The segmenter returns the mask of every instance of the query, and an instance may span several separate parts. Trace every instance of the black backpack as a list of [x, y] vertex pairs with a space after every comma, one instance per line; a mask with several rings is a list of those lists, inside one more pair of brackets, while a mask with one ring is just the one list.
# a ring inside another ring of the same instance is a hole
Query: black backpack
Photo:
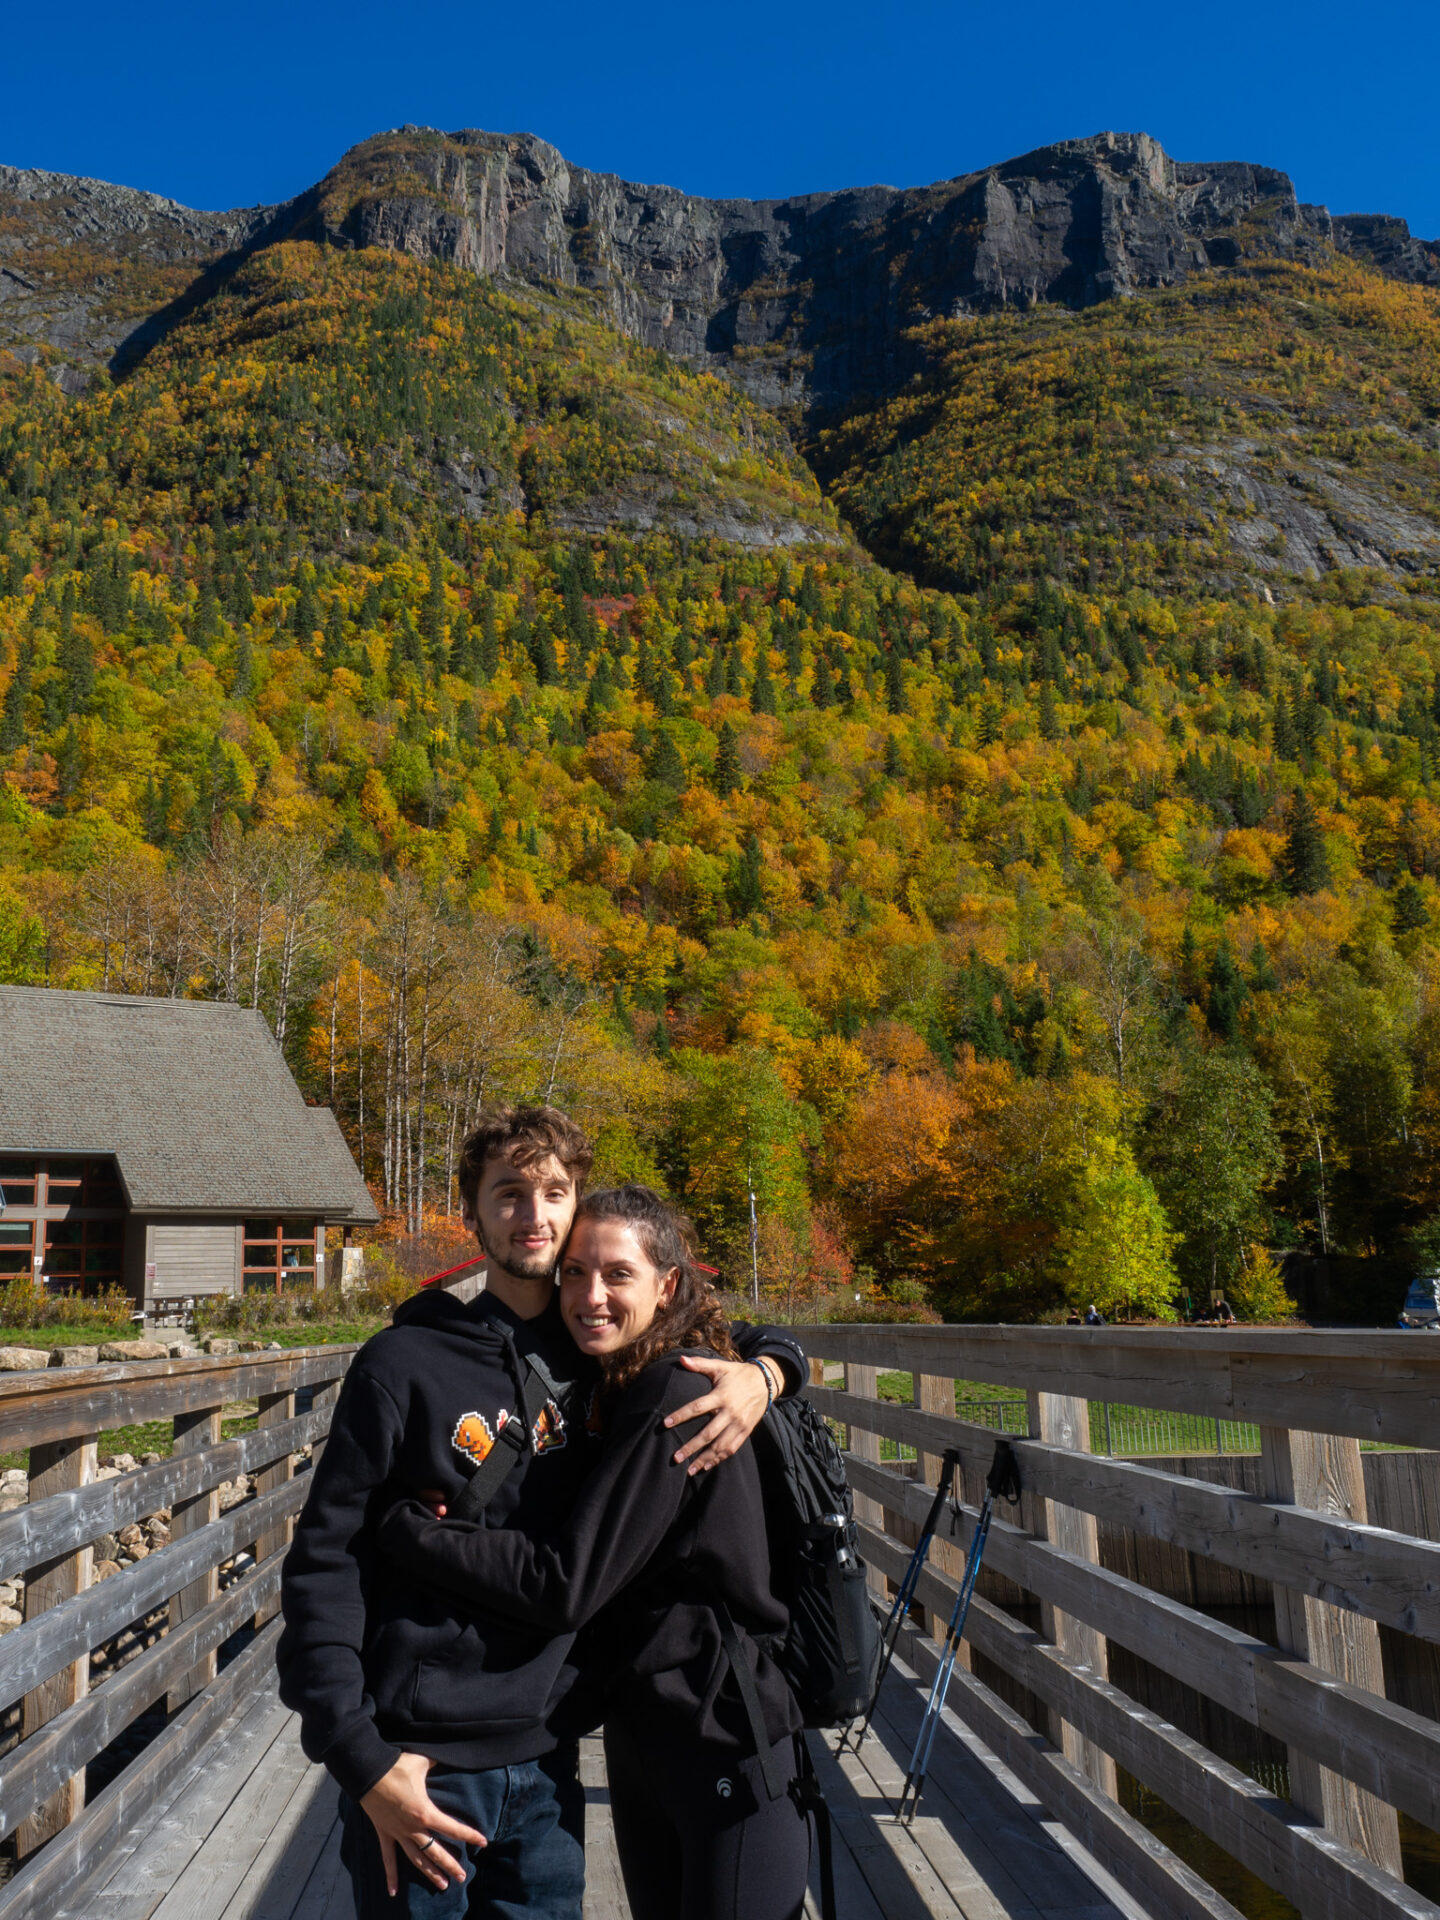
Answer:
[[880, 1627], [869, 1596], [844, 1461], [823, 1419], [808, 1400], [799, 1395], [775, 1401], [751, 1439], [760, 1472], [775, 1589], [791, 1615], [784, 1641], [770, 1650], [795, 1694], [807, 1727], [823, 1728], [847, 1723], [870, 1702], [880, 1654]]
[[[793, 1691], [807, 1728], [845, 1725], [870, 1706], [881, 1653], [881, 1626], [869, 1596], [844, 1461], [823, 1419], [808, 1400], [796, 1394], [774, 1402], [751, 1438], [761, 1480], [774, 1588], [789, 1609], [790, 1623], [783, 1640], [763, 1642]], [[798, 1776], [789, 1786], [777, 1769], [764, 1720], [752, 1660], [726, 1605], [715, 1606], [728, 1661], [741, 1695], [765, 1787], [772, 1801], [788, 1792], [816, 1822], [823, 1920], [836, 1920], [829, 1811], [803, 1739], [797, 1740]]]

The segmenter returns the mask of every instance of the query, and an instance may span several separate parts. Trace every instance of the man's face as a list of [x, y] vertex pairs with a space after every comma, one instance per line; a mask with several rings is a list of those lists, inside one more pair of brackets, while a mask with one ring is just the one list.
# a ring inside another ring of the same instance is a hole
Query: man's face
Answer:
[[550, 1281], [571, 1224], [577, 1200], [575, 1182], [555, 1158], [542, 1159], [521, 1168], [505, 1157], [492, 1156], [487, 1162], [478, 1185], [474, 1212], [464, 1211], [465, 1223], [475, 1232], [490, 1264], [516, 1280]]

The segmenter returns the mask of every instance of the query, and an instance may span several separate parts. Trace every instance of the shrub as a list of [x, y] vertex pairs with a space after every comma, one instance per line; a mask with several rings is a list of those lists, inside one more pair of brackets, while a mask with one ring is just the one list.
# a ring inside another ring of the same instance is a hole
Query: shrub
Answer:
[[12, 1280], [0, 1288], [0, 1326], [11, 1328], [42, 1328], [62, 1325], [82, 1329], [124, 1330], [130, 1327], [136, 1306], [130, 1295], [112, 1286], [95, 1295], [62, 1292], [48, 1287], [28, 1275]]
[[1239, 1320], [1253, 1323], [1272, 1324], [1293, 1319], [1297, 1313], [1297, 1304], [1286, 1292], [1279, 1268], [1267, 1248], [1256, 1245], [1250, 1248], [1248, 1260], [1233, 1274], [1225, 1295]]

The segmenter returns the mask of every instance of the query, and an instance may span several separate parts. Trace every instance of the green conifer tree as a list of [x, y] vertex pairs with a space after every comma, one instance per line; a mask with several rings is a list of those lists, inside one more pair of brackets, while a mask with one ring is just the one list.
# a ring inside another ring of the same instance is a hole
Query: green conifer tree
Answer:
[[30, 690], [31, 668], [29, 652], [23, 652], [7, 687], [3, 708], [0, 714], [0, 750], [11, 750], [23, 744], [26, 730], [26, 704]]
[[1427, 907], [1424, 893], [1413, 878], [1408, 876], [1393, 892], [1391, 903], [1392, 926], [1397, 935], [1421, 931], [1431, 923], [1431, 915]]
[[1301, 788], [1296, 791], [1291, 808], [1289, 829], [1279, 862], [1287, 890], [1297, 896], [1314, 893], [1329, 883], [1331, 873], [1318, 820], [1308, 794]]
[[757, 835], [752, 831], [748, 837], [741, 855], [733, 864], [728, 892], [732, 911], [737, 922], [763, 909], [763, 852]]
[[737, 791], [741, 782], [737, 738], [729, 722], [724, 721], [718, 735], [717, 751], [712, 777], [712, 783], [719, 797], [725, 798]]
[[241, 626], [233, 648], [231, 696], [237, 701], [246, 699], [251, 695], [253, 678], [253, 652], [249, 626]]
[[893, 644], [886, 656], [886, 690], [887, 710], [893, 715], [901, 715], [909, 710], [900, 651]]
[[651, 779], [678, 792], [684, 791], [687, 781], [685, 763], [674, 740], [668, 732], [661, 730], [657, 737], [649, 759], [649, 774]]
[[1038, 726], [1041, 737], [1047, 741], [1053, 741], [1059, 738], [1061, 730], [1057, 706], [1052, 685], [1048, 680], [1042, 686], [1038, 707]]
[[887, 778], [899, 778], [903, 775], [904, 767], [900, 752], [898, 738], [892, 733], [887, 734], [883, 762], [883, 771]]
[[826, 710], [835, 704], [836, 693], [824, 652], [816, 651], [811, 693], [812, 704], [819, 710]]
[[1239, 1015], [1241, 1007], [1248, 996], [1248, 989], [1227, 942], [1223, 938], [1213, 958], [1209, 972], [1206, 1017], [1210, 1029], [1226, 1041], [1232, 1043], [1239, 1038]]
[[777, 709], [776, 692], [770, 668], [767, 647], [762, 643], [758, 646], [756, 668], [751, 690], [750, 703], [753, 712], [774, 715]]
[[1249, 958], [1250, 972], [1249, 984], [1251, 992], [1256, 994], [1273, 991], [1279, 986], [1279, 979], [1262, 942], [1257, 938], [1252, 947]]

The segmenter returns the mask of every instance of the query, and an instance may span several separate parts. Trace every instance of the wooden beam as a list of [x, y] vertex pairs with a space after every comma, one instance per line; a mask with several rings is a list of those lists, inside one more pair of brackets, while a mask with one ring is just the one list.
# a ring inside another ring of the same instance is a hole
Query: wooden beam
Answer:
[[79, 1369], [50, 1369], [0, 1376], [0, 1451], [65, 1439], [74, 1433], [98, 1431], [205, 1409], [209, 1406], [336, 1381], [343, 1376], [359, 1347], [301, 1349], [281, 1359], [230, 1358], [122, 1363]]
[[[878, 1400], [878, 1378], [876, 1368], [847, 1362], [844, 1371], [845, 1386], [848, 1397], [873, 1405]], [[856, 1457], [878, 1464], [880, 1457], [880, 1439], [873, 1431], [863, 1426], [854, 1426], [847, 1433], [847, 1448]], [[885, 1523], [883, 1508], [860, 1493], [855, 1500], [856, 1519], [883, 1528]], [[867, 1582], [882, 1606], [889, 1604], [884, 1580], [872, 1569], [867, 1569]]]
[[1034, 1327], [861, 1326], [829, 1323], [794, 1329], [798, 1338], [821, 1357], [913, 1372], [927, 1372], [1053, 1393], [1303, 1429], [1339, 1432], [1361, 1439], [1430, 1448], [1440, 1423], [1440, 1342], [1425, 1343], [1404, 1332], [1292, 1331]]
[[268, 1465], [285, 1454], [298, 1452], [328, 1430], [329, 1410], [324, 1408], [286, 1423], [262, 1427], [200, 1453], [187, 1452], [136, 1470], [53, 1495], [0, 1516], [0, 1580], [90, 1541], [172, 1505], [175, 1501]]
[[[1337, 1772], [1433, 1829], [1440, 1830], [1440, 1724], [1280, 1651], [1267, 1642], [1073, 1556], [998, 1519], [992, 1523], [985, 1563], [1244, 1719], [1309, 1752]], [[913, 1515], [924, 1499], [924, 1491], [897, 1479], [891, 1499]], [[854, 1474], [875, 1491], [886, 1470], [855, 1463]], [[907, 1551], [899, 1541], [884, 1543], [888, 1558]], [[966, 1512], [967, 1535], [977, 1516]]]
[[[977, 1735], [1038, 1799], [1047, 1812], [1060, 1823], [1135, 1897], [1151, 1920], [1242, 1920], [1236, 1909], [1093, 1781], [968, 1670], [956, 1670], [950, 1685], [948, 1712]], [[940, 1648], [908, 1624], [902, 1626], [896, 1651], [927, 1685], [933, 1679], [940, 1660]]]
[[143, 1617], [266, 1528], [276, 1526], [287, 1513], [298, 1512], [309, 1486], [303, 1475], [261, 1500], [248, 1502], [182, 1541], [175, 1541], [115, 1575], [41, 1614], [0, 1638], [0, 1708], [11, 1703], [69, 1662], [87, 1655], [89, 1650]]
[[[89, 1434], [32, 1447], [29, 1462], [30, 1496], [35, 1500], [83, 1486], [94, 1478], [97, 1467], [97, 1434]], [[25, 1622], [33, 1621], [90, 1587], [93, 1557], [89, 1544], [49, 1561], [31, 1573], [25, 1592]], [[31, 1737], [87, 1694], [89, 1682], [89, 1647], [80, 1656], [47, 1676], [23, 1698], [22, 1740]], [[17, 1853], [22, 1860], [69, 1824], [84, 1806], [85, 1780], [83, 1764], [56, 1788], [55, 1792], [20, 1824], [17, 1833]]]
[[[1440, 1908], [1328, 1833], [1305, 1814], [1223, 1760], [977, 1595], [971, 1606], [968, 1631], [977, 1648], [1086, 1735], [1184, 1817], [1302, 1910], [1308, 1920], [1440, 1920]], [[862, 1549], [896, 1577], [906, 1558], [903, 1548], [865, 1529]], [[953, 1600], [953, 1584], [932, 1568], [920, 1576], [920, 1600], [938, 1611]]]
[[[1365, 1522], [1367, 1513], [1359, 1444], [1352, 1439], [1267, 1427], [1261, 1428], [1261, 1454], [1266, 1493], [1273, 1503], [1292, 1502], [1313, 1511], [1327, 1511], [1348, 1522]], [[1373, 1694], [1383, 1696], [1385, 1688], [1378, 1629], [1373, 1622], [1277, 1583], [1273, 1590], [1277, 1645], [1284, 1651]], [[1341, 1838], [1393, 1874], [1402, 1874], [1398, 1824], [1393, 1808], [1322, 1764], [1312, 1743], [1303, 1741], [1288, 1746], [1291, 1798]]]
[[196, 1697], [141, 1753], [139, 1757], [86, 1806], [68, 1828], [0, 1889], [0, 1920], [30, 1920], [58, 1905], [67, 1891], [97, 1867], [113, 1847], [183, 1770], [240, 1701], [269, 1681], [281, 1622], [273, 1620], [205, 1692]]
[[[295, 1396], [291, 1391], [259, 1397], [257, 1433], [269, 1428], [289, 1428], [295, 1420]], [[259, 1562], [276, 1555], [283, 1555], [291, 1542], [294, 1520], [287, 1516], [276, 1529], [260, 1534], [255, 1543], [255, 1560]], [[294, 1477], [294, 1457], [288, 1450], [257, 1476], [256, 1493], [262, 1496], [289, 1482]], [[255, 1623], [258, 1630], [278, 1609], [278, 1596], [267, 1604], [270, 1610], [257, 1613]], [[321, 1413], [328, 1431], [328, 1408]]]
[[[175, 1456], [218, 1446], [221, 1438], [222, 1404], [175, 1414], [173, 1425]], [[210, 1562], [194, 1581], [172, 1594], [169, 1606], [169, 1624], [172, 1632], [213, 1603], [218, 1596], [218, 1574], [216, 1564]], [[218, 1489], [210, 1488], [174, 1503], [170, 1528], [172, 1545], [212, 1524], [220, 1518]], [[176, 1712], [217, 1677], [216, 1653], [213, 1649], [206, 1652], [191, 1671], [173, 1684], [168, 1693], [168, 1710]]]
[[5, 1756], [4, 1772], [0, 1780], [0, 1836], [6, 1834], [167, 1691], [172, 1679], [184, 1674], [203, 1653], [222, 1644], [249, 1615], [279, 1597], [281, 1566], [278, 1560], [238, 1580], [207, 1612], [193, 1617], [182, 1630], [165, 1636], [128, 1662], [97, 1691], [88, 1695]]
[[[1409, 1634], [1440, 1641], [1440, 1543], [1264, 1500], [1231, 1487], [1171, 1474], [1135, 1462], [1072, 1454], [1032, 1441], [1014, 1440], [1023, 1478], [1030, 1489], [1084, 1510], [1104, 1521], [1158, 1538], [1263, 1579], [1280, 1582]], [[816, 1389], [809, 1396], [828, 1418], [854, 1420], [864, 1413], [880, 1434], [923, 1448], [959, 1447], [970, 1470], [988, 1466], [996, 1437], [993, 1430], [880, 1402], [872, 1410], [831, 1389]]]
[[[1070, 1452], [1090, 1452], [1088, 1405], [1084, 1399], [1047, 1393], [1029, 1394], [1029, 1429], [1035, 1438]], [[1099, 1566], [1098, 1526], [1091, 1515], [1041, 1496], [1030, 1501], [1032, 1530], [1038, 1539], [1051, 1541], [1066, 1554]], [[1108, 1678], [1108, 1657], [1104, 1635], [1096, 1626], [1055, 1606], [1042, 1596], [1041, 1617], [1044, 1636], [1103, 1679]], [[1118, 1799], [1118, 1787], [1113, 1760], [1066, 1722], [1052, 1720], [1050, 1738], [1109, 1798]]]
[[[955, 1382], [952, 1378], [917, 1373], [914, 1377], [916, 1404], [923, 1412], [944, 1417], [953, 1422], [955, 1418]], [[964, 1552], [943, 1533], [937, 1533], [931, 1549], [932, 1556], [940, 1567], [958, 1580], [963, 1569]], [[916, 1442], [919, 1455], [921, 1480], [932, 1489], [938, 1485], [945, 1448], [927, 1453]], [[931, 1636], [938, 1642], [943, 1641], [948, 1621], [933, 1614], [929, 1616]], [[956, 1655], [957, 1664], [969, 1670], [970, 1650], [963, 1642]], [[954, 1487], [956, 1495], [963, 1498], [964, 1488], [958, 1476]]]

